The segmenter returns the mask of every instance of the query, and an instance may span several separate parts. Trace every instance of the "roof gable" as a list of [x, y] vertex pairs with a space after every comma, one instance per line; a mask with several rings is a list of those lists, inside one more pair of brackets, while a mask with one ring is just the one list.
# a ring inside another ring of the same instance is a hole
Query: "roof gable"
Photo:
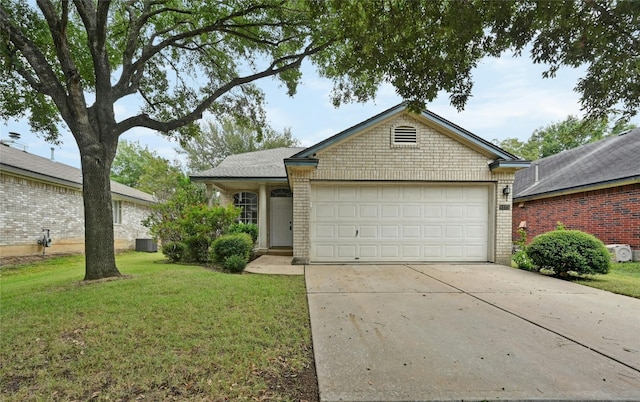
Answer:
[[[417, 118], [430, 125], [436, 126], [444, 131], [449, 135], [466, 144], [497, 159], [512, 161], [520, 160], [516, 156], [487, 141], [443, 118], [434, 113], [427, 110], [419, 114], [415, 114], [411, 113], [412, 117]], [[327, 148], [342, 142], [353, 136], [363, 132], [372, 127], [386, 120], [402, 113], [410, 113], [406, 101], [385, 111], [320, 142], [307, 148], [291, 157], [287, 162], [293, 162], [293, 160], [303, 158], [311, 158], [315, 154]]]
[[[4, 145], [0, 145], [0, 170], [5, 171], [64, 186], [82, 189], [82, 172], [80, 169], [20, 150]], [[111, 180], [111, 189], [112, 193], [128, 198], [148, 202], [155, 202], [155, 198], [152, 195]]]
[[514, 187], [514, 199], [522, 200], [532, 198], [538, 198], [564, 192], [584, 191], [590, 188], [605, 186], [619, 185], [625, 182], [640, 182], [640, 129], [635, 129], [626, 133], [591, 143], [544, 158], [533, 162], [529, 168], [516, 172]]

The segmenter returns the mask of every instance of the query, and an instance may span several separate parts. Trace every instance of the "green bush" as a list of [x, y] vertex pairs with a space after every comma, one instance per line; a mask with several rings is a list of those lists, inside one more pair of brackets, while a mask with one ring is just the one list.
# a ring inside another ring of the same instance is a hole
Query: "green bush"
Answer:
[[186, 253], [183, 256], [182, 262], [207, 262], [209, 255], [209, 250], [212, 240], [208, 237], [202, 234], [196, 234], [186, 238], [184, 243], [187, 247]]
[[168, 242], [162, 245], [162, 253], [172, 262], [177, 262], [182, 261], [183, 258], [187, 249], [187, 247], [184, 243], [180, 242]]
[[227, 258], [231, 256], [241, 256], [245, 261], [245, 263], [249, 261], [251, 251], [253, 247], [253, 242], [250, 235], [243, 233], [239, 233], [235, 234], [229, 234], [218, 237], [212, 244], [210, 254], [211, 260], [224, 263]]
[[526, 231], [521, 227], [518, 231], [519, 238], [515, 241], [516, 250], [512, 258], [515, 263], [517, 268], [525, 270], [532, 271], [536, 270], [534, 265], [531, 260], [526, 251], [527, 235]]
[[229, 229], [228, 233], [232, 234], [239, 233], [246, 233], [250, 235], [254, 243], [257, 241], [258, 235], [258, 225], [251, 223], [243, 223], [239, 222], [241, 223], [236, 223], [231, 225]]
[[555, 230], [535, 237], [526, 250], [534, 265], [541, 269], [548, 269], [553, 271], [556, 276], [567, 276], [570, 271], [580, 274], [607, 274], [610, 267], [610, 254], [602, 242], [592, 235], [576, 230]]
[[245, 268], [247, 264], [247, 260], [243, 256], [237, 255], [232, 255], [224, 259], [223, 267], [226, 271], [234, 273], [238, 273], [242, 272]]

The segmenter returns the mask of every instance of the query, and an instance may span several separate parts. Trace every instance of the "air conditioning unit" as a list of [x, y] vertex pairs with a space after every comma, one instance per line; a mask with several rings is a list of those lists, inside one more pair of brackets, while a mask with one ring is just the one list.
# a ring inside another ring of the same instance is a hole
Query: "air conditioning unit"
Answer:
[[606, 245], [606, 249], [607, 248], [611, 254], [612, 261], [617, 262], [624, 262], [631, 261], [632, 257], [632, 253], [630, 245], [617, 244], [615, 245]]

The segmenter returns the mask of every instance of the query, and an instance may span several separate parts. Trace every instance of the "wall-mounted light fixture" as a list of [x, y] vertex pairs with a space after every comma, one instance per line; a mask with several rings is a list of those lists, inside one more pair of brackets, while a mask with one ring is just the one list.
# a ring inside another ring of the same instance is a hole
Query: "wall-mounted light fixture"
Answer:
[[507, 199], [511, 191], [511, 190], [508, 184], [503, 188], [502, 192], [505, 198], [506, 199]]

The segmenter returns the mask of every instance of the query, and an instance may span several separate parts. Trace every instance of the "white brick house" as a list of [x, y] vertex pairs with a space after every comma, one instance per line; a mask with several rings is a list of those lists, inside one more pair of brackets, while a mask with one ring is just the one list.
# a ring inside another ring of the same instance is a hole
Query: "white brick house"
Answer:
[[[3, 144], [0, 147], [0, 257], [33, 255], [42, 254], [44, 248], [36, 242], [43, 235], [43, 228], [49, 229], [53, 244], [44, 251], [48, 254], [84, 251], [84, 217], [81, 170], [76, 168], [16, 149]], [[140, 223], [148, 216], [150, 205], [154, 203], [154, 196], [115, 182], [111, 182], [114, 211], [114, 224], [115, 246], [117, 250], [135, 248], [135, 238], [150, 238], [147, 228]]]
[[406, 262], [411, 261], [487, 261], [509, 264], [511, 256], [511, 191], [515, 171], [527, 167], [528, 163], [442, 118], [428, 111], [418, 114], [409, 112], [405, 104], [401, 104], [308, 148], [283, 148], [230, 156], [217, 167], [191, 176], [192, 180], [206, 183], [209, 189], [219, 191], [223, 203], [232, 202], [244, 208], [243, 220], [257, 223], [260, 229], [258, 248], [264, 251], [280, 247], [291, 247], [294, 263]]

